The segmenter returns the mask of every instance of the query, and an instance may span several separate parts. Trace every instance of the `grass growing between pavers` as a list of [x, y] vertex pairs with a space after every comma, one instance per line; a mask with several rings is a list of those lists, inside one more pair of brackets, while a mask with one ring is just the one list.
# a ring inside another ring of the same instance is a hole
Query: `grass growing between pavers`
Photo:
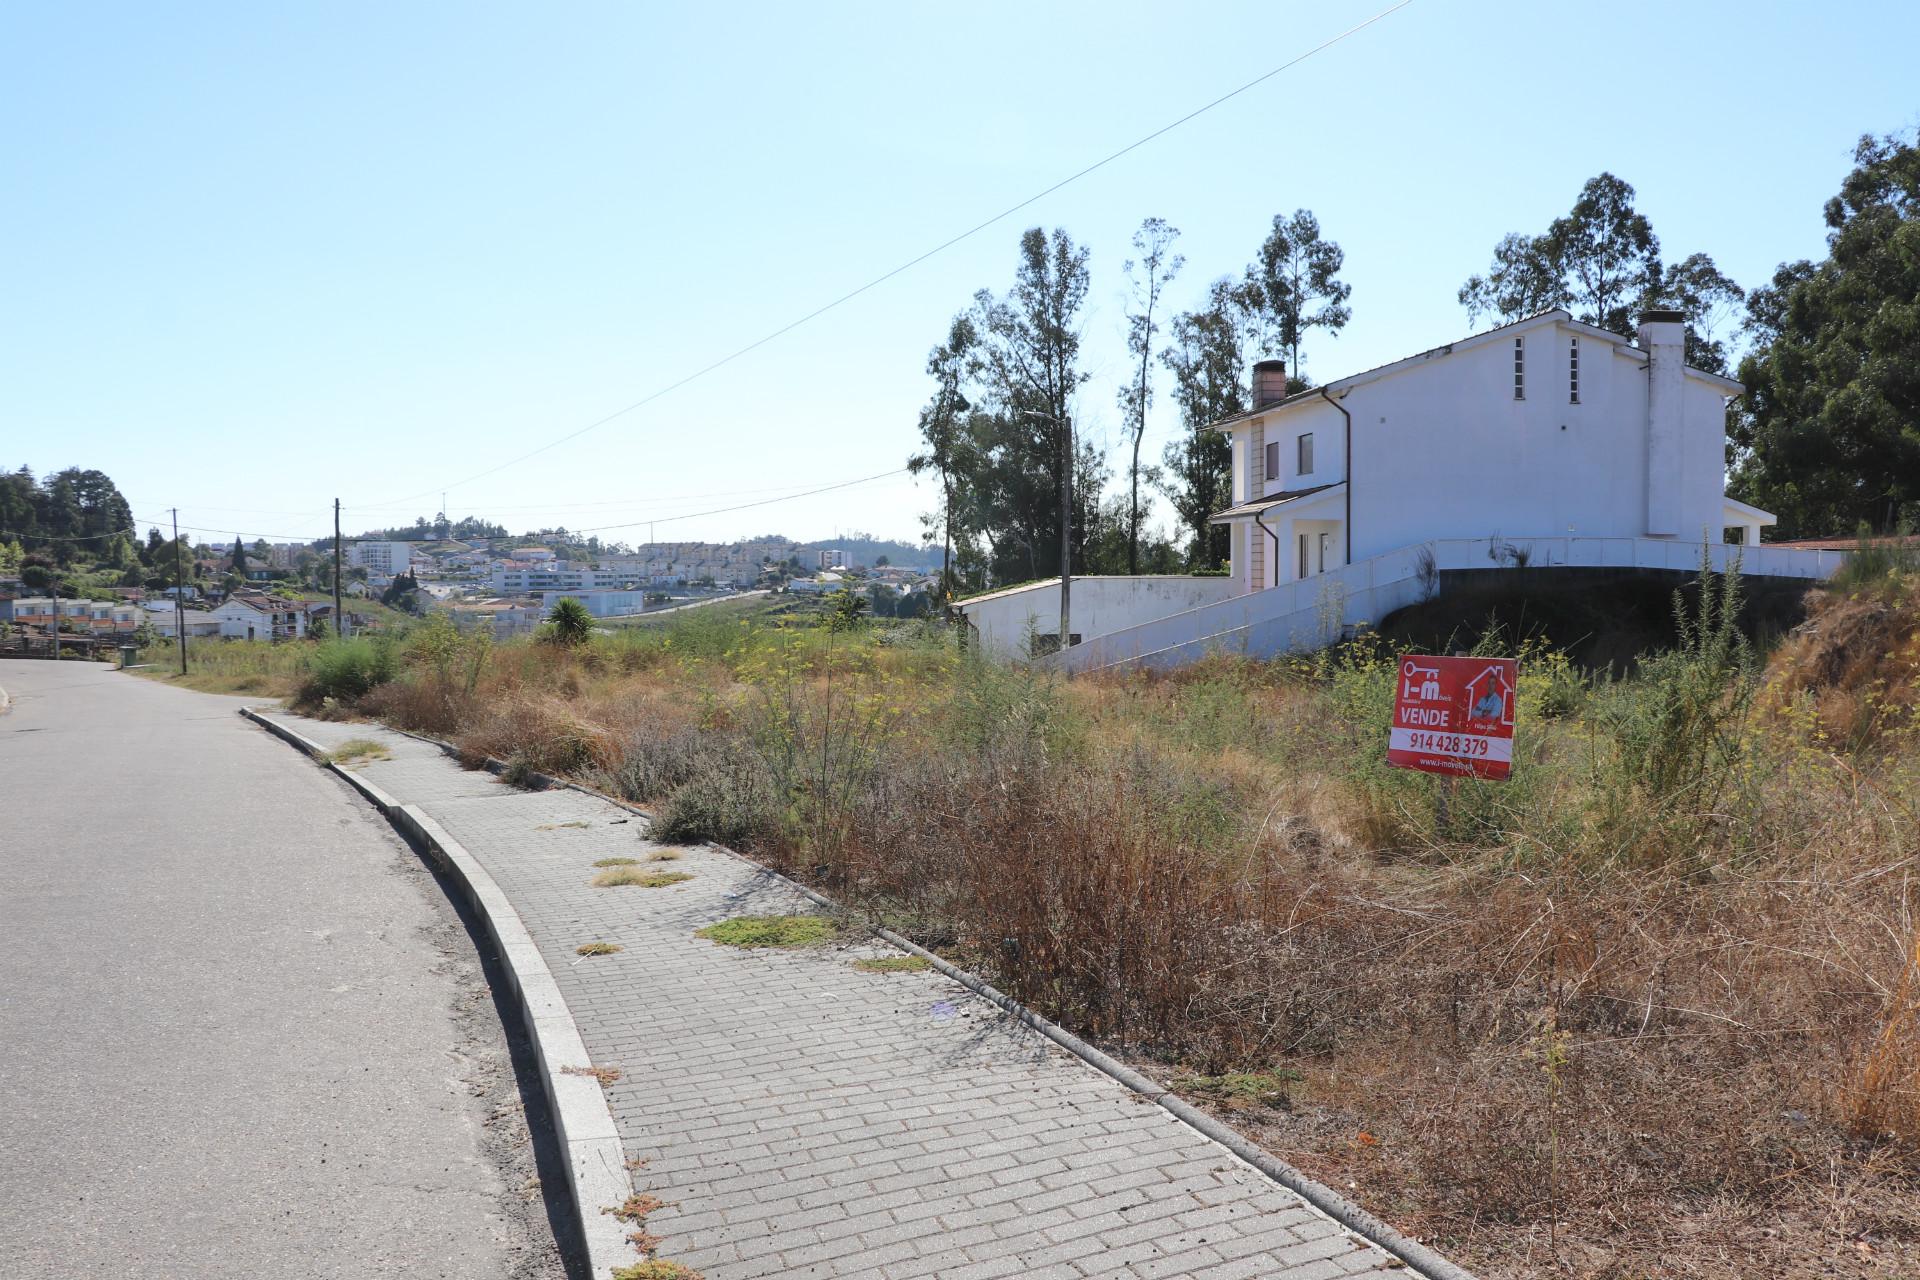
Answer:
[[911, 955], [901, 956], [867, 957], [854, 960], [851, 967], [860, 972], [879, 974], [895, 974], [927, 971], [931, 966], [930, 961], [923, 957]]
[[648, 860], [658, 862], [680, 860], [683, 856], [682, 851], [675, 849], [659, 849], [650, 854]]
[[1285, 1069], [1255, 1072], [1235, 1072], [1216, 1075], [1195, 1075], [1175, 1078], [1174, 1083], [1181, 1092], [1218, 1104], [1228, 1109], [1256, 1107], [1284, 1110], [1291, 1108], [1291, 1097], [1288, 1086], [1302, 1081], [1300, 1072]]
[[599, 1066], [568, 1066], [561, 1069], [564, 1074], [591, 1077], [598, 1081], [603, 1087], [617, 1083], [623, 1076], [621, 1069]]
[[619, 944], [601, 941], [596, 941], [576, 946], [576, 954], [587, 957], [608, 955], [624, 950]]
[[641, 860], [630, 857], [619, 856], [599, 859], [592, 864], [596, 867], [601, 868], [638, 865]]
[[622, 865], [611, 867], [593, 878], [592, 886], [605, 888], [631, 886], [645, 888], [661, 888], [693, 879], [692, 874], [681, 872], [648, 872], [633, 866]]
[[535, 830], [545, 831], [563, 829], [588, 829], [593, 825], [585, 821], [575, 821], [541, 824]]
[[703, 1280], [702, 1274], [687, 1267], [683, 1264], [669, 1260], [650, 1259], [645, 1261], [616, 1269], [611, 1273], [613, 1280]]
[[625, 1238], [644, 1257], [642, 1261], [614, 1269], [611, 1273], [612, 1280], [703, 1280], [701, 1274], [679, 1262], [653, 1257], [664, 1238], [649, 1231], [646, 1224], [650, 1214], [665, 1206], [665, 1202], [648, 1193], [634, 1193], [620, 1206], [602, 1210], [633, 1229]]
[[784, 915], [780, 916], [748, 916], [734, 917], [696, 930], [696, 936], [723, 945], [745, 948], [800, 947], [819, 944], [830, 940], [839, 932], [835, 923], [826, 917], [814, 915]]
[[326, 754], [326, 760], [336, 764], [347, 764], [359, 761], [387, 760], [391, 758], [391, 753], [385, 745], [377, 741], [363, 738], [349, 740]]

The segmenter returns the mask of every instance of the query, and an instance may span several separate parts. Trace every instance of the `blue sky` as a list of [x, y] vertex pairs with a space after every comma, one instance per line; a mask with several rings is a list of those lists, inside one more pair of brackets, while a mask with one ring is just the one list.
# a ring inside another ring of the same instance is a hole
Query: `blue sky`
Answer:
[[[1920, 7], [1895, 3], [1491, 4], [1490, 0], [1424, 0], [714, 374], [525, 462], [520, 457], [654, 392], [1382, 9], [1390, 0], [1168, 7], [1165, 4], [12, 5], [0, 19], [0, 466], [98, 466], [120, 482], [144, 523], [178, 507], [211, 536], [318, 536], [341, 498], [349, 531], [431, 512], [490, 515], [514, 528], [655, 521], [655, 537], [725, 538], [781, 530], [807, 539], [856, 529], [916, 537], [931, 494], [900, 477], [733, 514], [687, 515], [897, 468], [914, 445], [925, 352], [976, 289], [1009, 282], [1019, 231], [1027, 225], [1063, 226], [1092, 249], [1081, 426], [1121, 459], [1116, 379], [1123, 377], [1127, 239], [1145, 216], [1164, 216], [1183, 230], [1182, 307], [1251, 258], [1275, 213], [1311, 207], [1346, 252], [1354, 318], [1345, 332], [1306, 349], [1307, 372], [1321, 380], [1457, 338], [1470, 328], [1453, 295], [1500, 237], [1565, 212], [1585, 178], [1609, 169], [1632, 183], [1671, 260], [1700, 249], [1750, 287], [1783, 260], [1822, 252], [1821, 211], [1861, 134], [1920, 124], [1910, 52], [1920, 46]], [[1149, 430], [1148, 454], [1177, 428], [1163, 411]], [[644, 541], [645, 523], [603, 536]]]

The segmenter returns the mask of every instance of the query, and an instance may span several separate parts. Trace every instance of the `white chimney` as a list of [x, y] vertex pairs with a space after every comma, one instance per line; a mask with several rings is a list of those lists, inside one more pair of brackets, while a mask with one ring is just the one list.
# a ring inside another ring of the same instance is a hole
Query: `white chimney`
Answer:
[[1638, 328], [1638, 345], [1647, 355], [1647, 533], [1651, 536], [1677, 536], [1680, 532], [1683, 408], [1685, 388], [1685, 316], [1678, 310], [1648, 310], [1641, 313]]
[[1252, 378], [1252, 409], [1256, 411], [1284, 400], [1287, 394], [1287, 377], [1285, 362], [1276, 358], [1258, 361], [1253, 367]]

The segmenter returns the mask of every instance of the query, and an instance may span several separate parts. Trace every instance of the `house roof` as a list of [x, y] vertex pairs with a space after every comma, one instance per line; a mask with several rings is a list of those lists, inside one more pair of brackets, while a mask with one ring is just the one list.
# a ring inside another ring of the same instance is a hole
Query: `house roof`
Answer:
[[1210, 523], [1219, 523], [1242, 517], [1252, 516], [1270, 509], [1316, 495], [1342, 486], [1345, 482], [1335, 482], [1298, 490], [1284, 491], [1267, 495], [1262, 498], [1225, 509], [1210, 517]]
[[1763, 524], [1777, 523], [1777, 515], [1728, 496], [1723, 495], [1722, 502], [1725, 509], [1742, 515], [1750, 519], [1756, 519]]
[[249, 593], [235, 593], [229, 597], [227, 603], [237, 603], [262, 613], [285, 612], [300, 610], [303, 602]]
[[[1224, 430], [1251, 419], [1288, 409], [1302, 402], [1323, 400], [1322, 391], [1333, 395], [1417, 365], [1514, 335], [1518, 331], [1556, 322], [1584, 336], [1610, 344], [1616, 354], [1639, 358], [1647, 354], [1630, 338], [1575, 319], [1565, 309], [1553, 308], [1443, 345], [1341, 378], [1208, 425], [1202, 430]], [[1742, 393], [1745, 385], [1718, 374], [1687, 365], [1688, 374], [1721, 387], [1730, 395]]]

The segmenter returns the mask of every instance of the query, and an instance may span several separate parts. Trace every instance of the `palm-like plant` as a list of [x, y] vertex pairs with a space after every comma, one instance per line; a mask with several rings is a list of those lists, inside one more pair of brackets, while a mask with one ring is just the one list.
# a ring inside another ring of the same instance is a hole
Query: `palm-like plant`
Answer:
[[593, 617], [581, 600], [571, 597], [560, 597], [552, 606], [547, 617], [550, 638], [557, 644], [573, 647], [586, 643], [592, 631]]

